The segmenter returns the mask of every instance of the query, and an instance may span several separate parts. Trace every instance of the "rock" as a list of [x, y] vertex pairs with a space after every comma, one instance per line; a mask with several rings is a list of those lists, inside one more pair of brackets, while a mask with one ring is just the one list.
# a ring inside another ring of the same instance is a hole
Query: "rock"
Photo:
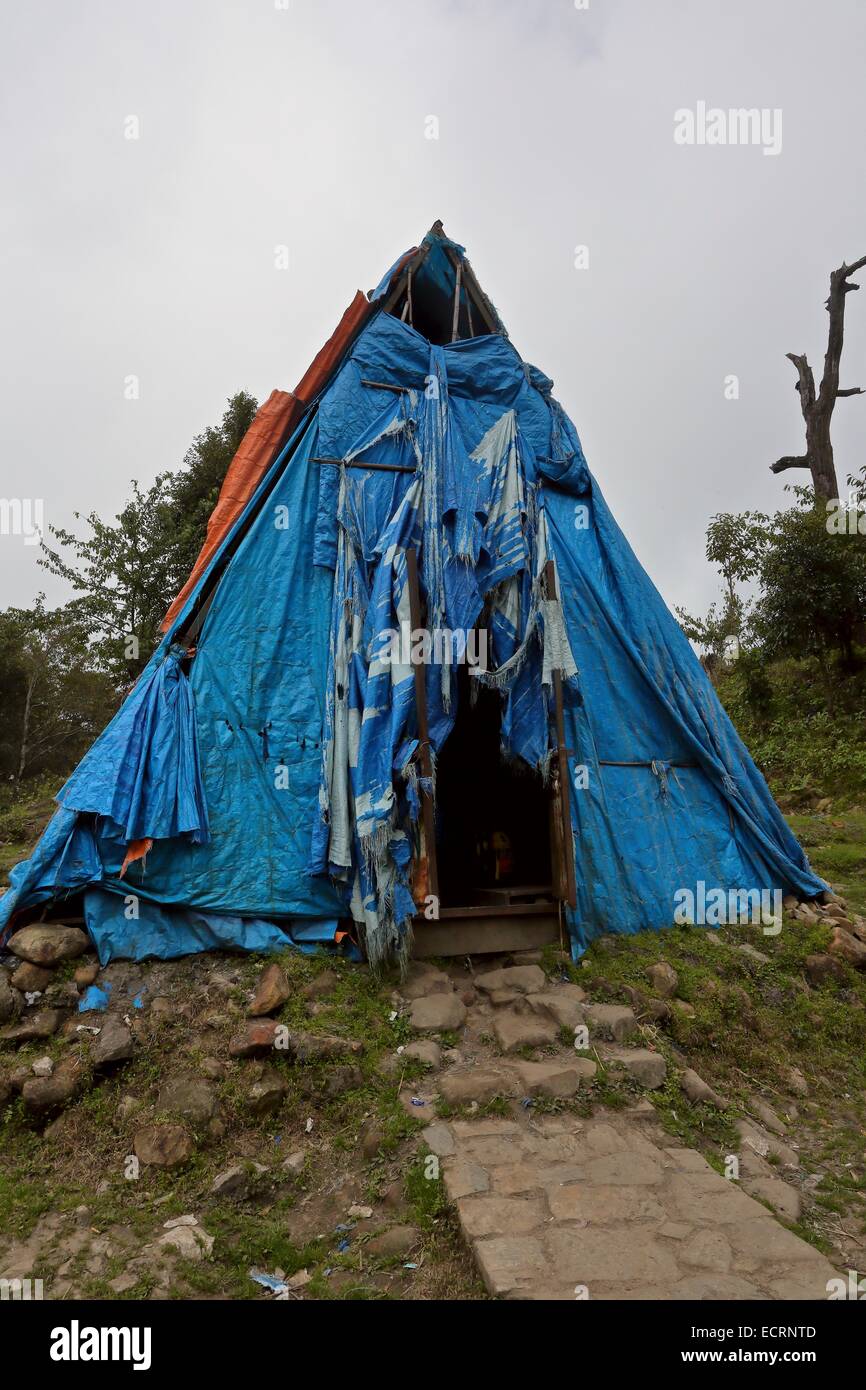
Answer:
[[510, 989], [522, 994], [536, 994], [546, 991], [547, 979], [543, 971], [535, 964], [525, 966], [514, 966], [485, 973], [475, 977], [475, 985], [478, 990], [488, 994], [499, 990]]
[[176, 1250], [183, 1258], [198, 1262], [210, 1255], [215, 1240], [197, 1224], [185, 1223], [171, 1226], [155, 1243], [156, 1247]]
[[54, 979], [54, 971], [46, 966], [37, 965], [25, 960], [18, 965], [11, 977], [11, 982], [14, 987], [23, 993], [44, 991]]
[[63, 1017], [59, 1010], [46, 1009], [28, 1017], [22, 1022], [3, 1029], [0, 1033], [0, 1045], [11, 1045], [16, 1046], [22, 1043], [40, 1040], [53, 1035], [59, 1027]]
[[412, 1043], [405, 1047], [403, 1055], [419, 1061], [425, 1067], [431, 1069], [438, 1069], [441, 1064], [441, 1050], [438, 1044], [432, 1040], [421, 1040]]
[[43, 1078], [34, 1078], [25, 1082], [22, 1088], [22, 1094], [25, 1108], [30, 1114], [41, 1115], [67, 1104], [83, 1088], [85, 1077], [80, 1060], [76, 1057], [67, 1057], [60, 1062], [51, 1076]]
[[289, 999], [291, 991], [288, 979], [283, 969], [276, 962], [267, 966], [260, 977], [254, 998], [248, 1011], [251, 1016], [269, 1015], [281, 1007]]
[[278, 1036], [276, 1047], [277, 1052], [298, 1063], [305, 1064], [316, 1063], [324, 1060], [337, 1059], [360, 1055], [364, 1050], [363, 1042], [334, 1035], [289, 1031], [286, 1036], [286, 1045], [284, 1049]]
[[99, 1035], [94, 1041], [90, 1054], [90, 1058], [94, 1067], [99, 1068], [125, 1061], [131, 1059], [134, 1054], [134, 1043], [130, 1029], [119, 1018], [110, 1016], [106, 1020]]
[[306, 1153], [302, 1150], [298, 1150], [289, 1155], [282, 1163], [282, 1168], [293, 1176], [299, 1175], [302, 1171], [306, 1162]]
[[407, 1225], [402, 1225], [394, 1227], [369, 1241], [364, 1247], [366, 1253], [375, 1258], [399, 1257], [408, 1254], [417, 1244], [419, 1240], [419, 1233], [415, 1227]]
[[364, 1078], [360, 1068], [353, 1065], [344, 1064], [329, 1066], [323, 1075], [313, 1072], [308, 1079], [302, 1072], [297, 1076], [301, 1092], [306, 1097], [317, 1097], [334, 1098], [348, 1091], [357, 1089], [363, 1085]]
[[803, 903], [793, 911], [793, 915], [796, 919], [811, 925], [817, 924], [820, 920], [819, 914], [812, 906], [807, 903]]
[[455, 1154], [455, 1142], [450, 1128], [441, 1122], [430, 1125], [422, 1131], [421, 1137], [430, 1153], [438, 1157], [449, 1157]]
[[605, 1056], [617, 1062], [626, 1069], [633, 1079], [646, 1089], [657, 1089], [664, 1084], [667, 1067], [665, 1059], [661, 1054], [644, 1048], [609, 1048], [605, 1049]]
[[310, 1000], [319, 999], [331, 993], [339, 981], [339, 977], [333, 970], [327, 969], [319, 974], [302, 989], [303, 998]]
[[575, 1095], [581, 1087], [590, 1084], [596, 1075], [597, 1068], [595, 1063], [589, 1059], [575, 1056], [561, 1060], [538, 1062], [518, 1062], [515, 1067], [523, 1090], [528, 1097], [540, 1095], [552, 1098], [565, 1098]]
[[45, 1056], [33, 1062], [31, 1069], [34, 1076], [41, 1077], [50, 1077], [54, 1070], [54, 1062], [49, 1056]]
[[247, 1195], [256, 1178], [266, 1173], [267, 1169], [263, 1165], [256, 1163], [247, 1165], [236, 1165], [226, 1170], [217, 1176], [211, 1185], [210, 1191], [212, 1195], [222, 1197]]
[[230, 1055], [236, 1057], [256, 1056], [274, 1050], [280, 1055], [288, 1059], [303, 1063], [315, 1062], [329, 1058], [363, 1053], [363, 1042], [333, 1036], [293, 1031], [272, 1019], [252, 1019], [247, 1025], [244, 1034], [232, 1040], [229, 1047]]
[[428, 1031], [433, 1032], [450, 1031], [462, 1028], [466, 1019], [466, 1008], [457, 995], [453, 993], [437, 993], [419, 998], [414, 1001], [409, 1020], [410, 1025], [418, 1031]]
[[451, 1105], [460, 1105], [474, 1102], [484, 1104], [498, 1096], [513, 1096], [517, 1094], [517, 1086], [513, 1074], [509, 1071], [480, 1067], [474, 1067], [466, 1071], [450, 1071], [440, 1078], [439, 1088], [442, 1099]]
[[736, 950], [740, 953], [761, 964], [770, 964], [772, 958], [747, 943], [737, 945]]
[[799, 1156], [793, 1149], [776, 1136], [770, 1134], [758, 1124], [745, 1119], [737, 1120], [736, 1127], [744, 1146], [748, 1146], [762, 1158], [775, 1157], [783, 1166], [799, 1167]]
[[787, 1073], [787, 1079], [788, 1085], [792, 1092], [801, 1097], [806, 1097], [809, 1093], [809, 1085], [803, 1073], [797, 1067], [791, 1067]]
[[5, 972], [0, 969], [0, 1024], [5, 1024], [18, 1017], [20, 1013], [22, 1005], [21, 995], [10, 986], [9, 980]]
[[558, 992], [550, 991], [546, 993], [526, 995], [526, 1003], [533, 1012], [544, 1014], [555, 1021], [559, 1026], [572, 1030], [584, 1021], [584, 1015], [581, 1003], [575, 999]]
[[584, 1015], [592, 1035], [618, 1042], [627, 1042], [637, 1031], [637, 1021], [632, 1010], [626, 1006], [599, 1004], [583, 1005]]
[[525, 997], [521, 992], [511, 989], [499, 989], [490, 992], [486, 997], [491, 1005], [495, 1007], [507, 1007], [522, 1001]]
[[450, 1201], [454, 1203], [467, 1196], [479, 1195], [489, 1191], [490, 1179], [488, 1172], [481, 1166], [470, 1161], [459, 1160], [447, 1166], [444, 1177], [446, 1190]]
[[171, 1077], [160, 1089], [157, 1104], [158, 1110], [174, 1112], [196, 1124], [204, 1124], [214, 1116], [218, 1104], [209, 1080], [190, 1075]]
[[552, 1020], [544, 1015], [521, 1014], [508, 1010], [497, 1015], [493, 1024], [493, 1031], [499, 1046], [503, 1052], [509, 1053], [523, 1046], [542, 1046], [554, 1042], [558, 1036], [558, 1025]]
[[797, 1189], [777, 1178], [771, 1177], [750, 1180], [743, 1183], [745, 1190], [753, 1197], [762, 1199], [772, 1207], [782, 1219], [792, 1224], [798, 1223], [802, 1214], [802, 1199]]
[[116, 1114], [118, 1119], [121, 1123], [125, 1123], [142, 1105], [141, 1099], [132, 1095], [125, 1095], [118, 1103]]
[[866, 970], [866, 946], [841, 926], [837, 926], [833, 930], [828, 949], [830, 954], [843, 960], [858, 970]]
[[646, 973], [656, 994], [663, 999], [669, 999], [675, 995], [678, 984], [678, 974], [668, 962], [660, 962], [649, 967]]
[[693, 1069], [685, 1069], [680, 1078], [680, 1085], [688, 1100], [694, 1104], [704, 1103], [721, 1110], [727, 1109], [727, 1104]]
[[271, 1114], [278, 1110], [283, 1102], [288, 1088], [286, 1083], [278, 1071], [269, 1065], [264, 1065], [257, 1076], [248, 1087], [244, 1099], [244, 1107], [248, 1114], [259, 1117]]
[[368, 1161], [376, 1156], [385, 1139], [384, 1131], [378, 1121], [374, 1118], [369, 1118], [361, 1127], [358, 1137], [358, 1142], [361, 1154]]
[[832, 982], [844, 982], [848, 978], [844, 968], [833, 956], [823, 953], [807, 955], [805, 962], [805, 971], [810, 984], [817, 988], [824, 986]]
[[89, 941], [87, 934], [76, 927], [41, 924], [23, 927], [8, 941], [8, 949], [20, 959], [42, 966], [55, 965], [62, 961], [79, 957], [88, 949]]
[[108, 1282], [108, 1287], [117, 1294], [121, 1294], [130, 1291], [139, 1281], [139, 1275], [133, 1272], [125, 1271]]
[[202, 1074], [212, 1080], [220, 1080], [224, 1078], [226, 1074], [226, 1067], [224, 1063], [218, 1059], [209, 1057], [203, 1059], [200, 1068]]
[[80, 996], [77, 986], [70, 980], [54, 980], [44, 992], [43, 1001], [47, 1006], [77, 1010], [80, 1002]]
[[140, 1161], [149, 1166], [172, 1168], [185, 1163], [190, 1157], [193, 1151], [193, 1143], [187, 1132], [180, 1125], [170, 1124], [147, 1126], [136, 1132], [133, 1141], [133, 1151]]
[[748, 1102], [749, 1108], [754, 1116], [769, 1130], [778, 1136], [784, 1135], [786, 1131], [785, 1125], [772, 1108], [758, 1096], [751, 1096]]
[[799, 907], [799, 899], [794, 895], [788, 894], [783, 897], [782, 903], [784, 911], [792, 912]]
[[99, 974], [100, 968], [98, 961], [86, 962], [77, 967], [74, 972], [73, 977], [75, 985], [82, 988], [86, 988], [95, 982]]
[[248, 1023], [244, 1034], [233, 1039], [229, 1046], [229, 1054], [234, 1057], [247, 1057], [259, 1055], [274, 1049], [278, 1037], [287, 1036], [288, 1030], [273, 1020], [267, 1019], [257, 1019]]
[[815, 804], [815, 811], [818, 813], [823, 813], [829, 810], [832, 804], [832, 799], [826, 796], [819, 798]]
[[400, 992], [405, 999], [413, 1001], [438, 993], [449, 994], [453, 992], [453, 985], [449, 976], [435, 967], [424, 962], [411, 962], [406, 979], [401, 983]]

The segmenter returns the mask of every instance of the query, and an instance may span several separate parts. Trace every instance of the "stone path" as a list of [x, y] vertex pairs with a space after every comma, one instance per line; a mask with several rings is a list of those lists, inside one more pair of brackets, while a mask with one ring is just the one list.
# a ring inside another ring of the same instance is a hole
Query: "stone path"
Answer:
[[[459, 1047], [440, 1054], [432, 1041], [414, 1045], [416, 1055], [431, 1047], [429, 1084], [400, 1093], [411, 1113], [432, 1121], [422, 1134], [429, 1152], [440, 1161], [446, 1189], [489, 1293], [511, 1299], [824, 1299], [837, 1272], [822, 1254], [783, 1225], [736, 1182], [723, 1178], [696, 1150], [673, 1146], [646, 1098], [621, 1111], [598, 1107], [589, 1119], [572, 1112], [540, 1113], [531, 1098], [569, 1099], [596, 1076], [594, 1056], [625, 1069], [641, 1087], [652, 1090], [664, 1084], [667, 1064], [660, 1053], [644, 1046], [635, 1012], [621, 1005], [589, 1003], [578, 985], [550, 982], [535, 963], [474, 975], [469, 988], [432, 966], [418, 964], [404, 988], [416, 1030], [429, 1034], [445, 1028], [461, 1030]], [[799, 1163], [797, 1152], [756, 1123], [742, 1120], [740, 1169], [743, 1182], [793, 1221], [799, 1212], [798, 1190], [777, 1175]], [[511, 1115], [436, 1119], [438, 1100], [465, 1113], [499, 1097], [509, 1100]], [[590, 1041], [583, 1055], [564, 1046], [562, 1030], [584, 1026]], [[776, 1170], [764, 1161], [775, 1153]]]
[[493, 1296], [528, 1299], [823, 1299], [836, 1270], [813, 1247], [779, 1224], [766, 1208], [715, 1172], [696, 1150], [659, 1146], [637, 1114], [605, 1114], [584, 1121], [565, 1114], [515, 1120], [488, 1118], [437, 1124], [426, 1131], [429, 1147], [441, 1158], [445, 1184], [488, 1290]]

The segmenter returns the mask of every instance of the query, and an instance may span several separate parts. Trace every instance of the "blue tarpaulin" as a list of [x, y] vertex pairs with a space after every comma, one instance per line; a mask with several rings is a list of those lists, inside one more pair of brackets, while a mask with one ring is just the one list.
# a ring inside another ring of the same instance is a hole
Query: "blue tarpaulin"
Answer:
[[[676, 891], [697, 886], [816, 894], [827, 887], [812, 871], [681, 630], [610, 516], [571, 422], [552, 396], [552, 383], [497, 331], [438, 345], [379, 308], [283, 449], [126, 702], [60, 793], [60, 808], [30, 860], [13, 871], [11, 890], [0, 903], [0, 925], [16, 910], [88, 887], [85, 915], [102, 957], [180, 954], [221, 944], [261, 950], [349, 917], [363, 928], [374, 960], [404, 948], [414, 910], [410, 880], [417, 844], [421, 778], [412, 664], [386, 657], [391, 635], [409, 620], [406, 552], [416, 550], [427, 628], [464, 634], [483, 618], [490, 641], [489, 670], [474, 676], [500, 694], [502, 752], [546, 776], [555, 745], [551, 676], [562, 676], [577, 904], [566, 912], [576, 955], [597, 934], [670, 925]], [[433, 759], [454, 727], [459, 696], [452, 667], [434, 659], [424, 666]], [[216, 566], [221, 571], [192, 656], [179, 639]], [[453, 262], [435, 246], [425, 262], [433, 293]], [[153, 841], [147, 855], [122, 870], [130, 841]], [[131, 922], [120, 909], [129, 894], [145, 904], [146, 914]], [[388, 464], [388, 471], [324, 465], [322, 459]], [[554, 563], [558, 597], [542, 583], [547, 561]]]

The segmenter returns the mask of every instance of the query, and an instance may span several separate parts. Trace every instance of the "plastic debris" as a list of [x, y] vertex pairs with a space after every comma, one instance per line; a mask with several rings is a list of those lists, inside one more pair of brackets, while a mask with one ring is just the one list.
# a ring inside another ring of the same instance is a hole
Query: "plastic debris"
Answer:
[[250, 1278], [276, 1295], [288, 1294], [289, 1285], [284, 1280], [252, 1267], [248, 1272]]
[[348, 1238], [344, 1238], [336, 1247], [338, 1253], [344, 1253], [350, 1249], [350, 1241]]
[[418, 1269], [419, 1265], [414, 1262], [408, 1262], [403, 1265], [403, 1269], [413, 1270]]
[[98, 1035], [101, 1031], [101, 1028], [91, 1025], [77, 1025], [76, 1031], [87, 1031], [94, 1035]]
[[305, 1127], [305, 1132], [308, 1134], [312, 1132], [313, 1126], [313, 1120], [311, 1117], [307, 1119]]
[[533, 1107], [534, 1103], [533, 1099], [529, 1097], [524, 1097], [521, 1101], [521, 1105], [524, 1109], [528, 1109]]
[[104, 988], [94, 985], [89, 986], [86, 990], [78, 1005], [79, 1012], [100, 1011], [106, 1011], [112, 986], [106, 981]]
[[389, 1015], [389, 1021], [393, 1023], [399, 1016], [398, 1011], [394, 1010]]
[[428, 1104], [428, 1102], [418, 1097], [411, 1097], [411, 1104], [416, 1107], [423, 1107]]

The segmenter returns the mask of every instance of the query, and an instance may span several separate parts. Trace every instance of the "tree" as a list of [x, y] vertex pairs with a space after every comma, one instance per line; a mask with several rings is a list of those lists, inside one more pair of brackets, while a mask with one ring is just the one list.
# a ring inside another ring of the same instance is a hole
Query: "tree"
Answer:
[[758, 577], [761, 593], [752, 616], [753, 627], [767, 657], [792, 656], [817, 658], [824, 675], [831, 676], [830, 658], [837, 654], [848, 669], [856, 663], [854, 649], [858, 628], [866, 614], [866, 536], [859, 534], [828, 534], [826, 513], [817, 509], [811, 488], [794, 488], [798, 503], [774, 517], [768, 544], [762, 556]]
[[18, 781], [31, 774], [66, 769], [87, 748], [112, 713], [114, 702], [111, 684], [92, 667], [86, 629], [69, 607], [48, 611], [42, 593], [30, 610], [11, 608], [0, 614], [0, 695], [4, 716], [0, 729], [0, 774]]
[[218, 498], [219, 491], [228, 468], [258, 409], [257, 400], [244, 390], [230, 398], [220, 424], [205, 430], [196, 437], [185, 455], [182, 468], [173, 475], [169, 487], [170, 509], [168, 522], [172, 532], [172, 591], [167, 600], [166, 607], [188, 578], [205, 537], [208, 521]]
[[131, 499], [112, 522], [105, 522], [94, 512], [75, 518], [84, 521], [90, 532], [82, 537], [61, 528], [49, 528], [57, 547], [43, 544], [40, 564], [69, 583], [78, 596], [69, 607], [89, 634], [96, 665], [113, 677], [118, 689], [126, 688], [138, 678], [160, 638], [160, 624], [171, 601], [187, 579], [205, 537], [207, 523], [229, 464], [258, 407], [254, 398], [242, 390], [230, 399], [220, 425], [205, 430], [192, 442], [179, 472], [160, 474], [146, 492], [133, 480]]
[[806, 453], [800, 456], [784, 456], [771, 465], [771, 471], [777, 474], [792, 468], [806, 468], [810, 469], [816, 503], [839, 497], [830, 428], [833, 411], [838, 398], [864, 394], [863, 387], [839, 389], [840, 361], [843, 347], [846, 295], [860, 288], [848, 278], [866, 265], [865, 255], [849, 266], [844, 263], [830, 276], [830, 293], [825, 305], [830, 316], [828, 342], [820, 388], [816, 391], [814, 376], [805, 354], [787, 353], [787, 357], [795, 365], [798, 375], [796, 387], [800, 395], [800, 404], [806, 427]]
[[749, 582], [758, 573], [770, 523], [769, 517], [757, 511], [747, 511], [741, 514], [719, 513], [712, 517], [707, 530], [706, 557], [721, 572], [725, 587], [725, 596], [721, 610], [712, 604], [705, 619], [695, 618], [679, 608], [675, 611], [686, 636], [697, 644], [706, 648], [718, 659], [722, 659], [730, 637], [743, 638], [749, 606], [739, 593], [736, 586]]
[[97, 668], [111, 675], [119, 689], [129, 685], [141, 673], [158, 640], [159, 626], [173, 592], [172, 512], [169, 486], [170, 474], [161, 474], [146, 493], [133, 481], [133, 496], [112, 523], [103, 521], [94, 511], [83, 518], [91, 532], [82, 538], [64, 529], [51, 527], [49, 531], [59, 544], [56, 550], [43, 541], [41, 565], [67, 582], [78, 596], [68, 605], [76, 621], [89, 635]]

